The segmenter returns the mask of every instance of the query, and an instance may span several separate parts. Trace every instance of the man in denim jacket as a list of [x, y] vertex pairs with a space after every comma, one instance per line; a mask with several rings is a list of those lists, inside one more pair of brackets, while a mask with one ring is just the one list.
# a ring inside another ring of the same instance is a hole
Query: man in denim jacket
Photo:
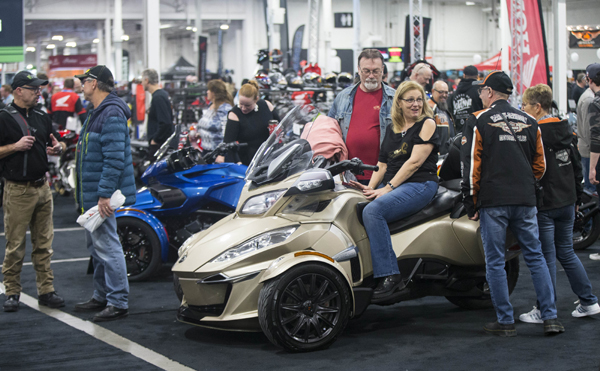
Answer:
[[[382, 83], [384, 64], [383, 56], [377, 49], [366, 49], [358, 56], [358, 64], [360, 83], [348, 87], [338, 94], [327, 116], [337, 120], [341, 128], [344, 141], [348, 149], [349, 158], [359, 157], [365, 164], [376, 165], [380, 146], [383, 140], [387, 127], [391, 122], [390, 114], [395, 90], [389, 86]], [[365, 176], [356, 176], [361, 183], [368, 184], [372, 172], [365, 171]]]

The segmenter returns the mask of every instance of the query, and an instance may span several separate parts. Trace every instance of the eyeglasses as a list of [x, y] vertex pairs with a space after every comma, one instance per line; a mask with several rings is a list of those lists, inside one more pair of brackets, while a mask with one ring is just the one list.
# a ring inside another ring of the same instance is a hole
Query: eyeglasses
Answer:
[[22, 89], [26, 89], [32, 91], [37, 94], [41, 93], [42, 89], [43, 88], [37, 87], [37, 88], [35, 87], [21, 86]]
[[449, 93], [449, 91], [441, 91], [436, 89], [432, 89], [442, 95], [448, 95]]
[[413, 99], [415, 98], [404, 99], [400, 98], [400, 100], [402, 100], [411, 105], [416, 102], [418, 105], [423, 104], [424, 100], [421, 98]]
[[84, 80], [83, 83], [84, 85], [86, 82], [90, 82], [94, 80], [95, 79], [89, 78], [88, 78]]
[[484, 90], [488, 89], [492, 89], [490, 87], [484, 86], [486, 87], [481, 87], [478, 89], [478, 93], [481, 94]]
[[380, 69], [368, 70], [370, 69], [362, 69], [360, 70], [363, 75], [368, 76], [372, 74], [375, 76], [376, 76], [380, 75], [383, 71]]

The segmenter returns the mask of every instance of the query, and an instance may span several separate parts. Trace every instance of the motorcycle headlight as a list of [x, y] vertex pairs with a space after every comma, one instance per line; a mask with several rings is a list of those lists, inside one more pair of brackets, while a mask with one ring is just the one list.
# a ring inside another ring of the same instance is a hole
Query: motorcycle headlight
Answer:
[[218, 263], [225, 262], [236, 258], [242, 255], [276, 244], [283, 242], [291, 236], [298, 227], [299, 226], [291, 226], [267, 232], [257, 236], [235, 247], [229, 249], [210, 262]]
[[259, 215], [264, 213], [273, 206], [277, 200], [281, 197], [286, 190], [276, 190], [278, 191], [267, 192], [260, 195], [255, 196], [247, 200], [243, 206], [241, 210], [241, 214]]

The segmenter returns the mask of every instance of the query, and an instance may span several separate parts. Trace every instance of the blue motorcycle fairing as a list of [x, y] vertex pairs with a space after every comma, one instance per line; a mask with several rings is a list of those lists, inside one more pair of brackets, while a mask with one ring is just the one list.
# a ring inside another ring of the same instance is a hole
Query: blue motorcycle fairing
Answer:
[[119, 208], [116, 212], [116, 218], [131, 217], [138, 219], [147, 224], [154, 230], [158, 237], [161, 247], [161, 259], [163, 262], [167, 262], [169, 249], [169, 239], [162, 223], [153, 215], [140, 210], [133, 209], [130, 207], [135, 207], [135, 205], [131, 205], [131, 206]]

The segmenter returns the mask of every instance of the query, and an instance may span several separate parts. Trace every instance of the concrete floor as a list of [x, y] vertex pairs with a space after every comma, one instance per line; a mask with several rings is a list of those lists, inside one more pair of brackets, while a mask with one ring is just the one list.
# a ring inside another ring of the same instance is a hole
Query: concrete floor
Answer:
[[[544, 337], [541, 325], [517, 323], [518, 336], [514, 338], [501, 338], [485, 335], [482, 325], [495, 319], [494, 310], [467, 311], [458, 308], [443, 298], [426, 298], [385, 307], [371, 306], [361, 318], [351, 321], [336, 342], [327, 350], [306, 354], [289, 354], [274, 346], [260, 333], [235, 333], [204, 329], [176, 322], [175, 315], [179, 304], [172, 287], [172, 276], [167, 266], [152, 281], [130, 284], [130, 316], [123, 320], [92, 326], [90, 321], [93, 314], [73, 312], [74, 303], [88, 299], [92, 292], [91, 276], [86, 274], [88, 262], [83, 230], [60, 231], [65, 228], [77, 227], [72, 197], [57, 197], [55, 204], [54, 274], [56, 291], [66, 299], [66, 307], [59, 310], [38, 309], [33, 268], [28, 264], [22, 269], [23, 302], [18, 313], [0, 313], [0, 370], [152, 370], [156, 369], [189, 370], [372, 370], [599, 370], [600, 317], [576, 319], [570, 316], [576, 298], [571, 290], [564, 272], [559, 268], [557, 284], [559, 317], [566, 329], [566, 333], [550, 338]], [[517, 314], [529, 311], [536, 300], [529, 273], [521, 257], [521, 272], [517, 286], [511, 298]], [[600, 295], [600, 262], [590, 261], [588, 254], [600, 251], [600, 243], [596, 242], [591, 248], [578, 254], [589, 274], [596, 295]], [[4, 249], [0, 249], [0, 258], [4, 257]], [[2, 235], [0, 245], [4, 246], [5, 241]], [[79, 258], [84, 260], [59, 261]]]

